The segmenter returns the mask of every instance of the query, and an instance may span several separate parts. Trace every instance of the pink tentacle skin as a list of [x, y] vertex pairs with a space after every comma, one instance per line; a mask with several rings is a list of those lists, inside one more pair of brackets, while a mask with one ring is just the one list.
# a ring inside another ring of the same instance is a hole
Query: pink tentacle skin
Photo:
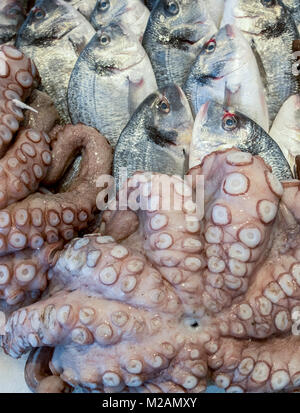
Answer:
[[40, 183], [45, 177], [52, 160], [50, 149], [50, 139], [45, 133], [41, 133], [32, 129], [28, 129], [20, 132], [17, 137], [15, 145], [7, 151], [5, 155], [0, 161], [0, 208], [3, 209], [15, 202], [24, 198], [38, 189]]
[[0, 158], [4, 154], [12, 139], [14, 134], [19, 128], [19, 123], [24, 118], [22, 110], [15, 105], [13, 101], [15, 99], [23, 101], [30, 95], [32, 90], [38, 85], [39, 77], [37, 70], [33, 62], [21, 52], [12, 46], [2, 45], [0, 48]]
[[1, 297], [9, 305], [13, 305], [18, 304], [23, 301], [26, 294], [30, 292], [41, 292], [45, 290], [48, 283], [48, 270], [50, 266], [55, 264], [55, 253], [62, 248], [63, 242], [59, 242], [55, 244], [46, 245], [39, 250], [34, 252], [29, 249], [13, 254], [8, 255], [0, 258], [0, 291]]
[[[216, 384], [229, 392], [290, 391], [300, 386], [298, 343], [300, 319], [300, 237], [297, 199], [300, 181], [278, 182], [261, 158], [233, 149], [209, 154], [201, 165], [190, 172], [192, 179], [184, 182], [181, 178], [137, 173], [128, 181], [128, 211], [106, 212], [106, 230], [117, 231], [113, 221], [115, 216], [122, 234], [118, 243], [113, 237], [94, 234], [75, 239], [54, 255], [56, 263], [48, 273], [51, 285], [60, 287], [41, 301], [19, 309], [8, 317], [2, 342], [6, 352], [17, 358], [32, 348], [54, 347], [49, 367], [52, 375], [45, 382], [44, 391], [64, 389], [63, 381], [72, 387], [79, 385], [90, 391], [115, 392], [203, 392], [211, 375]], [[198, 215], [197, 206], [194, 202], [195, 178], [204, 176], [204, 216]], [[132, 235], [132, 227], [138, 215], [140, 225]], [[158, 180], [169, 184], [159, 192]]]
[[40, 249], [45, 242], [52, 244], [62, 239], [66, 241], [71, 240], [76, 232], [86, 228], [89, 222], [93, 219], [96, 206], [96, 197], [99, 190], [96, 185], [97, 178], [103, 174], [110, 172], [112, 156], [110, 147], [105, 138], [93, 129], [82, 125], [69, 125], [58, 131], [52, 150], [52, 164], [44, 181], [48, 183], [57, 181], [68, 164], [68, 160], [73, 158], [75, 149], [81, 150], [83, 156], [80, 171], [77, 177], [72, 180], [67, 192], [55, 194], [46, 194], [36, 193], [29, 196], [22, 201], [11, 205], [0, 211], [0, 256], [27, 248]]

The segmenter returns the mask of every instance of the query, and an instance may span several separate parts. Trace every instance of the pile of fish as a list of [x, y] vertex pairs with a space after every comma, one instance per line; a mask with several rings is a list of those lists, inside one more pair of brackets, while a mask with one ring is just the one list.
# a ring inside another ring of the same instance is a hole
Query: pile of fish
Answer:
[[[104, 135], [114, 149], [113, 174], [119, 180], [122, 168], [126, 168], [129, 176], [140, 170], [183, 176], [213, 151], [234, 147], [261, 157], [270, 165], [279, 180], [300, 178], [300, 34], [300, 0], [65, 0], [0, 0], [0, 44], [14, 45], [35, 63], [41, 79], [39, 89], [52, 99], [59, 114], [61, 124], [80, 123], [94, 128]], [[80, 159], [72, 165], [75, 173]]]

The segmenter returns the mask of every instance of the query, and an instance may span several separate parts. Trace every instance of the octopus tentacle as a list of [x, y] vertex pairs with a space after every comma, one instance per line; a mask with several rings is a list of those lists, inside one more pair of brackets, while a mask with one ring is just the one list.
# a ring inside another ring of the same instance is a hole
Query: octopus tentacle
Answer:
[[4, 257], [0, 257], [0, 290], [1, 298], [5, 300], [8, 305], [13, 305], [22, 302], [26, 293], [38, 291], [41, 292], [46, 289], [48, 282], [48, 272], [49, 266], [55, 264], [55, 253], [62, 248], [62, 241], [49, 245], [45, 245], [39, 250], [34, 252], [28, 249], [17, 253], [8, 255]]
[[[48, 184], [51, 176], [56, 181], [65, 165], [60, 157], [61, 144], [65, 149], [66, 142], [70, 143], [70, 147], [65, 156], [73, 152], [75, 148], [82, 148], [83, 158], [79, 175], [71, 182], [67, 193], [47, 194], [36, 193], [17, 203], [11, 205], [0, 211], [0, 236], [1, 244], [0, 255], [28, 248], [36, 249], [41, 247], [46, 240], [49, 244], [57, 242], [61, 239], [68, 241], [73, 238], [76, 232], [86, 228], [89, 222], [93, 219], [96, 206], [96, 197], [99, 190], [96, 185], [97, 178], [105, 173], [109, 173], [111, 166], [111, 149], [105, 138], [93, 129], [82, 125], [68, 125], [59, 133], [52, 152], [53, 162], [48, 171], [49, 175], [47, 180]], [[78, 136], [76, 140], [72, 143], [74, 137]], [[57, 168], [60, 171], [57, 175]]]
[[191, 171], [192, 175], [203, 174], [205, 179], [205, 215], [204, 222], [205, 252], [207, 263], [207, 268], [202, 275], [205, 288], [203, 295], [204, 306], [211, 312], [216, 313], [231, 305], [232, 301], [247, 290], [253, 274], [270, 249], [270, 240], [272, 240], [272, 224], [276, 218], [280, 199], [283, 193], [283, 187], [272, 174], [262, 159], [236, 150], [231, 150], [221, 153], [213, 153], [205, 158], [202, 164]]
[[2, 45], [0, 48], [0, 109], [0, 158], [4, 154], [13, 137], [14, 133], [19, 129], [19, 123], [24, 118], [22, 110], [14, 103], [14, 100], [23, 101], [29, 96], [33, 88], [36, 87], [39, 81], [39, 76], [34, 63], [21, 52], [12, 46]]
[[219, 387], [226, 389], [227, 392], [263, 392], [270, 392], [279, 391], [283, 389], [299, 388], [300, 378], [299, 350], [298, 341], [298, 337], [291, 337], [277, 338], [271, 339], [267, 342], [253, 342], [239, 341], [232, 339], [223, 339], [219, 351], [211, 358], [214, 358], [213, 364], [216, 364], [217, 359], [222, 366], [214, 372], [214, 380]]
[[0, 161], [0, 208], [2, 209], [15, 202], [23, 199], [31, 193], [36, 191], [40, 183], [45, 177], [52, 160], [50, 149], [50, 138], [45, 134], [32, 129], [28, 129], [20, 132], [16, 138], [16, 142], [11, 149], [9, 149], [5, 155]]

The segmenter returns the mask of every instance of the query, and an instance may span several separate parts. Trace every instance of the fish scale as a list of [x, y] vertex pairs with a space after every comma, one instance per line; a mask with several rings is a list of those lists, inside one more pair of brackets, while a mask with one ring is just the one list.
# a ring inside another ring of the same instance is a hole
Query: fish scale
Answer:
[[[18, 34], [16, 45], [21, 50], [28, 56], [33, 59], [37, 67], [42, 80], [41, 89], [47, 93], [53, 100], [61, 118], [64, 123], [70, 123], [67, 99], [67, 89], [71, 73], [81, 50], [88, 42], [95, 32], [93, 28], [87, 20], [75, 9], [70, 5], [60, 0], [39, 0], [29, 14]], [[41, 11], [45, 14], [43, 18], [37, 20], [37, 14]]]

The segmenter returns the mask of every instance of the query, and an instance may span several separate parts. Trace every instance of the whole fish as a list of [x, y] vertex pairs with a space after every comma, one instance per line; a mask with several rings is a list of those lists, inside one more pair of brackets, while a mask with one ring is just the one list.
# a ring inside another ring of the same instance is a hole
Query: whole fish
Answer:
[[209, 13], [215, 23], [217, 28], [219, 28], [223, 17], [224, 9], [224, 1], [226, 0], [207, 0], [207, 5]]
[[236, 27], [232, 25], [226, 25], [220, 29], [218, 33], [204, 46], [191, 68], [184, 90], [190, 102], [195, 115], [197, 114], [201, 106], [209, 100], [213, 100], [221, 104], [225, 103], [234, 107], [239, 111], [246, 114], [266, 130], [269, 131], [269, 115], [259, 71], [255, 57], [247, 41]]
[[292, 16], [280, 0], [226, 0], [223, 24], [234, 22], [242, 32], [249, 42], [253, 49], [259, 64], [260, 71], [265, 88], [271, 124], [273, 122], [280, 108], [287, 98], [299, 91], [299, 85], [296, 76], [292, 73], [292, 68], [295, 60], [292, 48], [294, 40], [298, 38], [299, 34]]
[[21, 0], [1, 0], [0, 3], [0, 44], [11, 42], [13, 43], [18, 30], [22, 24], [25, 19], [25, 2]]
[[95, 7], [91, 15], [91, 23], [96, 30], [111, 23], [120, 23], [126, 30], [130, 29], [141, 42], [150, 14], [150, 13], [146, 6], [139, 0], [97, 0]]
[[146, 30], [144, 35], [143, 44], [150, 58], [156, 77], [159, 88], [163, 87], [170, 83], [174, 83], [183, 86], [189, 71], [190, 67], [204, 43], [210, 39], [213, 34], [217, 31], [216, 27], [207, 10], [206, 3], [201, 0], [159, 0], [155, 5], [151, 13]]
[[70, 123], [67, 101], [67, 89], [71, 73], [79, 55], [85, 46], [95, 33], [94, 29], [88, 21], [72, 6], [61, 0], [38, 0], [35, 6], [30, 12], [19, 32], [16, 44], [19, 49], [23, 51], [26, 55], [34, 60], [40, 74], [42, 81], [42, 90], [46, 92], [53, 100], [63, 122]]
[[68, 91], [68, 100], [71, 119], [74, 124], [80, 122], [98, 129], [108, 140], [114, 147], [122, 131], [126, 125], [131, 115], [142, 101], [151, 93], [157, 89], [156, 80], [148, 56], [136, 36], [119, 25], [113, 23], [99, 30], [83, 51], [77, 61], [71, 76]]
[[[296, 158], [300, 153], [300, 95], [298, 94], [290, 97], [283, 105], [274, 121], [269, 135], [277, 142], [290, 165], [296, 176]], [[299, 180], [300, 176], [298, 176]]]
[[235, 147], [246, 152], [261, 156], [272, 168], [274, 174], [278, 179], [283, 180], [292, 179], [293, 176], [288, 163], [277, 143], [258, 125], [252, 120], [245, 115], [240, 113], [232, 108], [226, 107], [210, 100], [204, 104], [200, 109], [196, 118], [193, 133], [191, 148], [190, 167], [198, 166], [206, 155], [214, 151]]
[[158, 172], [170, 175], [178, 175], [183, 176], [187, 170], [187, 158], [192, 135], [193, 123], [193, 117], [187, 100], [182, 90], [177, 85], [168, 85], [162, 89], [148, 96], [138, 108], [123, 131], [119, 139], [115, 152], [113, 169], [116, 180], [120, 179], [120, 168], [126, 168], [129, 178], [135, 171], [143, 171]]
[[283, 2], [288, 9], [292, 15], [294, 19], [297, 26], [299, 33], [300, 31], [300, 4], [299, 0], [284, 0]]
[[96, 2], [96, 0], [64, 0], [71, 5], [81, 13], [85, 18], [89, 20], [92, 12], [95, 6]]

